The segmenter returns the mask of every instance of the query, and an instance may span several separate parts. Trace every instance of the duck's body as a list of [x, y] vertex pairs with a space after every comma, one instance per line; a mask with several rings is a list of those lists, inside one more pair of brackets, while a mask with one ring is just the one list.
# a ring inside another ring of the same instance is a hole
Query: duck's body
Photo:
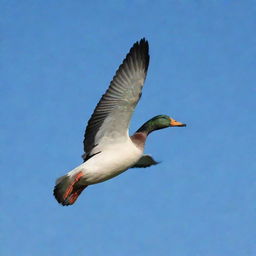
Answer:
[[89, 185], [99, 183], [105, 181], [114, 177], [120, 174], [125, 171], [132, 166], [136, 164], [143, 154], [143, 149], [137, 147], [131, 140], [128, 136], [126, 141], [121, 143], [117, 143], [105, 148], [101, 153], [95, 155], [73, 170], [71, 171], [70, 175], [74, 175], [76, 173], [83, 172], [83, 177], [80, 182], [84, 185]]
[[134, 110], [140, 98], [142, 89], [145, 80], [149, 62], [148, 43], [144, 38], [141, 41], [134, 44], [129, 53], [117, 71], [108, 89], [97, 105], [88, 123], [85, 134], [84, 145], [85, 154], [83, 156], [85, 162], [58, 179], [57, 178], [54, 194], [58, 202], [64, 205], [70, 205], [74, 203], [82, 191], [89, 185], [102, 182], [112, 178], [133, 167], [148, 167], [157, 163], [150, 155], [143, 155], [145, 142], [148, 135], [152, 131], [172, 126], [186, 126], [165, 115], [156, 116], [141, 126], [135, 134], [130, 137], [128, 129], [131, 117]]

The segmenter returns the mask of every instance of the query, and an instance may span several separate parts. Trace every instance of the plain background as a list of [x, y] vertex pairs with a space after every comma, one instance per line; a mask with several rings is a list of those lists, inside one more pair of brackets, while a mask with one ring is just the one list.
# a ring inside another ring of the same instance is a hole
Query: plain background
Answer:
[[[0, 0], [0, 81], [1, 99], [0, 103], [1, 119], [0, 132], [1, 178], [0, 195], [1, 255], [7, 256], [50, 255], [123, 255], [228, 256], [256, 256], [256, 214], [255, 113], [256, 101], [255, 97], [256, 11], [256, 1], [231, 1], [176, 0], [166, 1], [129, 0], [93, 1], [36, 1]], [[158, 114], [166, 114], [189, 125], [185, 128], [173, 128], [154, 132], [148, 139], [146, 151], [162, 164], [146, 169], [131, 169], [113, 180], [87, 188], [73, 207], [63, 207], [57, 204], [52, 194], [55, 179], [81, 163], [83, 133], [88, 119], [100, 97], [105, 91], [117, 68], [134, 42], [144, 37], [149, 40], [151, 60], [143, 95], [132, 119], [131, 133], [150, 118]]]

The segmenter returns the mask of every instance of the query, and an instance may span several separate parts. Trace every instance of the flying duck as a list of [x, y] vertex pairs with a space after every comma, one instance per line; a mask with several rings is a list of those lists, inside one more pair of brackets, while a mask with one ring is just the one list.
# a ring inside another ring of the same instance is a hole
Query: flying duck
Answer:
[[101, 98], [88, 122], [84, 137], [84, 148], [83, 163], [69, 172], [65, 175], [57, 179], [54, 191], [54, 195], [57, 201], [64, 206], [74, 204], [80, 194], [87, 186], [105, 181], [118, 175], [130, 168], [137, 167], [147, 167], [158, 164], [150, 155], [144, 154], [144, 146], [148, 135], [153, 131], [169, 127], [184, 127], [186, 125], [173, 119], [166, 115], [159, 115], [154, 117], [145, 123], [131, 136], [129, 136], [129, 125], [131, 117], [138, 102], [141, 96], [143, 86], [146, 76], [149, 63], [149, 47], [148, 42], [144, 38], [133, 45], [123, 62], [119, 67], [105, 94]]

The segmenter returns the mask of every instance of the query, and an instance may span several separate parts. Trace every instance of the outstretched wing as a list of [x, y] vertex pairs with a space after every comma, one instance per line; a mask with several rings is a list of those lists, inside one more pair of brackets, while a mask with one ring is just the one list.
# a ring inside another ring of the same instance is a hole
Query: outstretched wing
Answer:
[[150, 166], [159, 164], [160, 163], [156, 161], [149, 155], [143, 155], [134, 166], [130, 167], [133, 168], [145, 168]]
[[127, 138], [129, 123], [133, 112], [140, 98], [143, 85], [145, 80], [149, 62], [148, 43], [144, 38], [137, 42], [136, 42], [130, 50], [123, 62], [119, 67], [105, 94], [102, 97], [96, 107], [88, 123], [84, 137], [84, 149], [86, 157], [87, 158], [96, 153], [92, 149], [97, 146], [97, 151], [100, 151], [101, 146], [123, 140]]

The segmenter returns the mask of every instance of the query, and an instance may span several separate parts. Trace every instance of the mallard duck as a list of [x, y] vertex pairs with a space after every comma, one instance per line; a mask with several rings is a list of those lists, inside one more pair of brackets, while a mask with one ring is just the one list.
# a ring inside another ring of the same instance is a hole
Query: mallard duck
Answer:
[[143, 86], [146, 76], [149, 63], [149, 48], [148, 43], [144, 38], [134, 44], [118, 69], [106, 92], [101, 98], [88, 122], [84, 137], [84, 148], [83, 163], [69, 172], [65, 175], [57, 179], [54, 191], [54, 195], [57, 201], [63, 205], [72, 205], [81, 193], [87, 186], [105, 181], [110, 179], [133, 167], [149, 167], [158, 163], [149, 155], [144, 154], [144, 146], [148, 135], [153, 131], [169, 127], [184, 127], [186, 125], [173, 119], [166, 115], [159, 115], [154, 117], [145, 123], [131, 136], [129, 136], [129, 125], [131, 117], [138, 102], [141, 96]]

